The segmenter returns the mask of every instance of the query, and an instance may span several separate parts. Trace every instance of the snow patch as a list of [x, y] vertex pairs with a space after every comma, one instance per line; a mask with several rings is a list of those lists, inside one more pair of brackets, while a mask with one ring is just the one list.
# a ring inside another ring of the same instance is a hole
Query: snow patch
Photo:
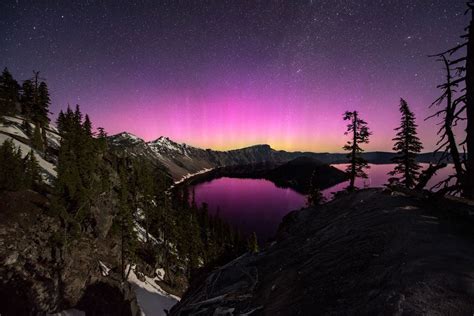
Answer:
[[[37, 152], [33, 150], [35, 157], [37, 160], [39, 165], [43, 172], [43, 180], [47, 182], [51, 181], [50, 177], [56, 177], [57, 173], [54, 165], [47, 161], [40, 155]], [[21, 149], [23, 159], [32, 149], [31, 147], [7, 135], [0, 133], [0, 144], [3, 144], [6, 140], [10, 139], [16, 147]]]
[[13, 125], [1, 125], [0, 128], [0, 132], [9, 134], [21, 137], [26, 139], [29, 137], [17, 126], [19, 125], [15, 125], [11, 124]]
[[24, 120], [20, 118], [9, 116], [3, 116], [4, 119], [9, 122], [18, 124], [22, 124]]
[[[46, 130], [46, 135], [47, 141], [49, 146], [54, 148], [59, 149], [60, 145], [61, 138], [57, 132], [51, 132], [53, 131]], [[51, 126], [50, 127], [51, 129]]]
[[[20, 127], [24, 123], [24, 119], [8, 116], [1, 117], [6, 122], [0, 125], [0, 144], [7, 140], [11, 140], [16, 148], [20, 148], [22, 153], [22, 159], [33, 149], [30, 145], [16, 139], [15, 137], [22, 138], [29, 143], [29, 138]], [[35, 150], [33, 150], [35, 156], [41, 169], [43, 182], [51, 183], [52, 179], [56, 177], [57, 173], [53, 164], [47, 161]], [[48, 131], [46, 133], [48, 142], [57, 143], [59, 147], [60, 136]], [[49, 127], [52, 131], [57, 130], [50, 125]]]
[[171, 189], [175, 186], [183, 182], [188, 179], [200, 174], [203, 174], [213, 170], [215, 168], [206, 168], [194, 173], [189, 173], [183, 176], [181, 179], [174, 182], [174, 186], [173, 184], [170, 188]]
[[[147, 236], [146, 229], [143, 227], [137, 222], [135, 222], [135, 224], [133, 228], [137, 235], [138, 240], [142, 242], [147, 242]], [[148, 233], [148, 240], [150, 240], [155, 244], [161, 244], [155, 237]]]
[[102, 261], [99, 261], [99, 266], [102, 276], [106, 277], [107, 276], [108, 276], [111, 269], [105, 265]]
[[[165, 309], [168, 310], [180, 300], [180, 298], [164, 291], [156, 282], [160, 280], [158, 277], [150, 278], [144, 275], [145, 281], [142, 281], [138, 279], [134, 265], [132, 265], [130, 273], [129, 272], [128, 282], [131, 283], [136, 295], [138, 304], [141, 310], [141, 315], [146, 316], [155, 316], [166, 315]], [[127, 266], [127, 271], [131, 267]]]
[[155, 270], [156, 277], [161, 280], [163, 280], [165, 275], [165, 270], [163, 268], [159, 268]]

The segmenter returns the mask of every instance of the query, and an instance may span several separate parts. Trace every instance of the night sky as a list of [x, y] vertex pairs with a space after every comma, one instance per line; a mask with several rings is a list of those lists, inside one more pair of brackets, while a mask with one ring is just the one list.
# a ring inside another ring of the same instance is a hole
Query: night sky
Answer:
[[464, 16], [465, 0], [402, 0], [214, 1], [104, 1], [2, 0], [0, 6], [0, 67], [7, 66], [18, 80], [28, 79], [36, 69], [46, 78], [52, 94], [52, 111], [55, 115], [69, 104], [80, 104], [83, 111], [89, 113], [95, 126], [103, 126], [111, 134], [126, 130], [150, 141], [164, 134], [177, 141], [205, 148], [228, 149], [266, 142], [276, 149], [323, 151], [340, 151], [345, 141], [342, 113], [346, 110], [359, 110], [374, 133], [367, 150], [391, 150], [393, 131], [399, 120], [398, 106], [400, 97], [404, 97], [417, 115], [420, 135], [427, 151], [434, 148], [436, 121], [422, 122], [431, 111], [427, 106], [439, 95], [435, 86], [443, 80], [442, 66], [426, 56], [442, 51], [456, 44], [469, 19]]

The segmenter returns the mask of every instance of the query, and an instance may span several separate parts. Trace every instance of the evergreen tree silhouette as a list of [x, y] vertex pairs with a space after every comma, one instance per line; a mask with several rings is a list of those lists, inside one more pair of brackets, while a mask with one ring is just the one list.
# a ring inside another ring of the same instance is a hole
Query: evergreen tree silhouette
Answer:
[[349, 121], [345, 135], [350, 135], [351, 138], [342, 149], [349, 152], [347, 155], [350, 164], [346, 169], [346, 173], [349, 175], [350, 183], [347, 189], [352, 192], [355, 188], [355, 181], [356, 177], [366, 178], [368, 177], [364, 170], [365, 169], [369, 168], [367, 162], [359, 155], [364, 151], [360, 146], [360, 144], [368, 143], [371, 133], [365, 121], [359, 117], [359, 113], [356, 111], [351, 112], [347, 111], [343, 114], [343, 119]]
[[26, 118], [31, 119], [32, 117], [34, 105], [34, 98], [35, 92], [33, 84], [31, 80], [24, 80], [22, 86], [22, 93], [20, 99], [21, 108], [21, 112]]
[[24, 163], [22, 157], [22, 153], [20, 148], [16, 148], [12, 140], [6, 139], [0, 147], [0, 166], [2, 166], [0, 169], [0, 191], [3, 190], [16, 191], [21, 189], [25, 187], [24, 178]]
[[317, 176], [316, 170], [314, 170], [311, 177], [310, 182], [309, 191], [307, 197], [306, 203], [308, 207], [314, 207], [321, 204], [325, 202], [325, 199], [318, 185]]
[[36, 123], [34, 129], [32, 139], [32, 144], [33, 148], [39, 151], [43, 151], [44, 150], [44, 146], [43, 141], [41, 130], [39, 123]]
[[49, 91], [46, 83], [45, 82], [41, 82], [38, 87], [37, 96], [37, 102], [35, 110], [34, 108], [35, 116], [35, 121], [39, 122], [42, 126], [46, 126], [49, 122], [49, 107], [51, 102], [50, 99]]
[[392, 140], [395, 141], [393, 149], [398, 154], [392, 160], [396, 165], [393, 171], [387, 173], [391, 176], [400, 175], [399, 179], [395, 177], [390, 179], [391, 182], [397, 180], [407, 188], [413, 188], [416, 184], [419, 174], [420, 165], [416, 162], [416, 157], [423, 147], [417, 135], [417, 126], [415, 122], [415, 116], [404, 99], [401, 99], [400, 104], [400, 111], [402, 115], [400, 126], [395, 129], [396, 132], [397, 130], [396, 137]]
[[19, 93], [20, 87], [17, 81], [13, 77], [6, 67], [0, 76], [0, 115], [12, 115], [16, 114], [17, 110], [16, 106], [19, 101]]
[[25, 158], [24, 160], [25, 172], [25, 186], [28, 188], [32, 188], [38, 183], [41, 181], [41, 178], [39, 170], [39, 165], [34, 153], [32, 149]]

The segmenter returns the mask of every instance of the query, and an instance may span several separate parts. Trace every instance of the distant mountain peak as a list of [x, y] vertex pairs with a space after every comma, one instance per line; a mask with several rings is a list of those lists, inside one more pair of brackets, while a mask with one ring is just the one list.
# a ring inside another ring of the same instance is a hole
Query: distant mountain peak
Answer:
[[234, 149], [230, 151], [248, 150], [260, 150], [269, 151], [273, 150], [270, 145], [266, 144], [256, 144], [258, 145], [253, 145], [246, 147], [238, 149]]
[[176, 144], [178, 144], [169, 138], [170, 137], [165, 136], [161, 136], [159, 137], [153, 141], [147, 142], [150, 144], [166, 144], [171, 143]]
[[125, 131], [108, 137], [114, 141], [120, 141], [118, 142], [124, 141], [128, 141], [134, 143], [140, 143], [144, 142], [143, 139], [142, 139], [135, 135], [131, 133]]

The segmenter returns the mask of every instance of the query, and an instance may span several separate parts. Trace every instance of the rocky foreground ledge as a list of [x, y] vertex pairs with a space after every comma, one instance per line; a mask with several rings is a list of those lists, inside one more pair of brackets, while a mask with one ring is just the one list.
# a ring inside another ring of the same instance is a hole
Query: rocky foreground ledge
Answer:
[[458, 216], [460, 205], [454, 202], [419, 199], [376, 189], [369, 189], [343, 196], [317, 209], [308, 209], [290, 213], [281, 224], [275, 243], [262, 253], [245, 255], [214, 271], [203, 281], [197, 282], [171, 311], [171, 315], [338, 315], [357, 314], [410, 315], [415, 314], [438, 315], [472, 315], [474, 311], [474, 229], [472, 221]]

